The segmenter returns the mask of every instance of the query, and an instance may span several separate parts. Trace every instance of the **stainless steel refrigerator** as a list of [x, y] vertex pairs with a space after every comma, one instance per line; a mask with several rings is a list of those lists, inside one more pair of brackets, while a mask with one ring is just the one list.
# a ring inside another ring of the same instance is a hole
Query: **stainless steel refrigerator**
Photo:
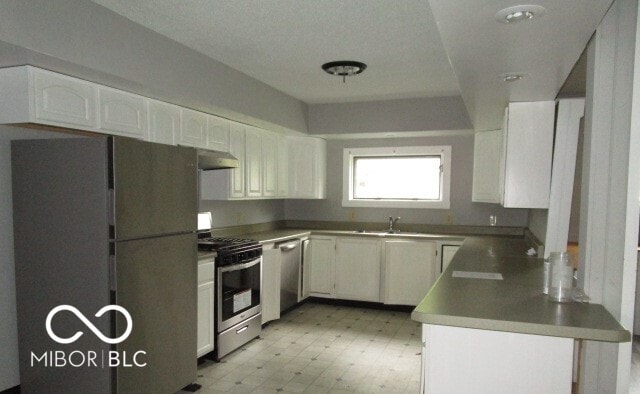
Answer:
[[[14, 214], [14, 234], [21, 389], [23, 393], [173, 393], [195, 381], [197, 372], [196, 346], [197, 266], [196, 226], [197, 222], [197, 155], [195, 149], [148, 143], [127, 138], [97, 136], [67, 139], [16, 141], [12, 144], [12, 179]], [[120, 338], [131, 327], [129, 338], [117, 344], [107, 343], [74, 313], [64, 309], [50, 316], [50, 331], [46, 327], [46, 320], [52, 309], [60, 305], [72, 305], [107, 338]], [[131, 326], [121, 312], [110, 311], [101, 316], [94, 316], [103, 307], [115, 304], [122, 306], [131, 316]], [[67, 339], [79, 332], [83, 332], [73, 343], [57, 343], [50, 334]]]

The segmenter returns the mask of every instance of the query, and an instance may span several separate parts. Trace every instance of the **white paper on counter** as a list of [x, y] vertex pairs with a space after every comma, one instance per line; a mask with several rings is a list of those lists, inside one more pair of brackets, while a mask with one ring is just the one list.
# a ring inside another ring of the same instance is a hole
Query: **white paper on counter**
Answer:
[[503, 277], [501, 273], [487, 272], [483, 272], [461, 271], [453, 271], [452, 276], [453, 277], [463, 278], [480, 279], [499, 280], [503, 280]]

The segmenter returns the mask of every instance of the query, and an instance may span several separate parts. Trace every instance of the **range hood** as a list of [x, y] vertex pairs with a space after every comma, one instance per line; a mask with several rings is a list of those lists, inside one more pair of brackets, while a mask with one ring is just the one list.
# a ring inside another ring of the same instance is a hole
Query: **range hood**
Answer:
[[203, 170], [212, 170], [232, 168], [237, 168], [239, 164], [237, 158], [226, 152], [214, 151], [213, 150], [197, 149], [198, 155], [198, 169]]

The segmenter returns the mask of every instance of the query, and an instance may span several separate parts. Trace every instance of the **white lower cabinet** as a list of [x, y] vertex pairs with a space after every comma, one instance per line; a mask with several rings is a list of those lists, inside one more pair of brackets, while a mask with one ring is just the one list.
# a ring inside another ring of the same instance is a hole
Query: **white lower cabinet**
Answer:
[[336, 241], [335, 266], [336, 278], [335, 282], [336, 286], [335, 294], [337, 298], [350, 300], [380, 302], [380, 277], [381, 243], [378, 239], [374, 240], [362, 238], [345, 238], [339, 237]]
[[385, 277], [384, 304], [416, 306], [424, 297], [435, 282], [437, 275], [436, 252], [436, 243], [429, 241], [395, 240], [384, 241], [385, 253]]
[[439, 260], [436, 255], [439, 244], [433, 241], [421, 241], [397, 239], [393, 240], [375, 239], [362, 237], [311, 235], [308, 246], [305, 250], [305, 290], [310, 296], [358, 301], [379, 302], [395, 305], [417, 305], [424, 297], [433, 285], [437, 277]]
[[326, 297], [333, 297], [335, 294], [335, 258], [336, 238], [327, 236], [317, 236], [313, 235], [309, 237], [308, 256], [308, 261], [305, 263], [308, 271], [308, 291], [311, 296]]
[[214, 331], [214, 310], [215, 294], [214, 277], [215, 267], [213, 259], [202, 262], [199, 262], [198, 269], [197, 307], [197, 357], [200, 357], [210, 352], [214, 349], [215, 334]]
[[280, 299], [281, 277], [281, 268], [280, 249], [274, 249], [274, 244], [263, 244], [262, 265], [261, 302], [262, 316], [262, 324], [275, 320], [280, 318]]
[[468, 328], [427, 324], [422, 324], [422, 350], [421, 393], [517, 393], [521, 394], [558, 393], [570, 394], [572, 390], [572, 375], [574, 351], [574, 338], [568, 338], [505, 332]]

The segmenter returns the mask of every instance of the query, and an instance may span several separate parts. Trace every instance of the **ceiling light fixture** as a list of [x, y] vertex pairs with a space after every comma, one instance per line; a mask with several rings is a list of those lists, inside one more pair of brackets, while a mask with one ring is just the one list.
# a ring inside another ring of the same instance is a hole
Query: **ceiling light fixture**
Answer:
[[508, 7], [497, 12], [494, 17], [499, 22], [508, 24], [512, 24], [523, 21], [529, 21], [535, 18], [538, 18], [542, 16], [546, 13], [546, 9], [544, 7], [537, 5], [517, 5], [519, 6]]
[[527, 75], [524, 73], [507, 73], [505, 74], [501, 74], [499, 77], [505, 82], [509, 82], [507, 83], [518, 81], [525, 77]]
[[362, 73], [367, 67], [367, 65], [361, 62], [355, 61], [332, 61], [322, 65], [322, 69], [329, 74], [336, 76], [341, 76], [343, 79], [343, 83], [346, 82], [346, 76], [353, 76]]

